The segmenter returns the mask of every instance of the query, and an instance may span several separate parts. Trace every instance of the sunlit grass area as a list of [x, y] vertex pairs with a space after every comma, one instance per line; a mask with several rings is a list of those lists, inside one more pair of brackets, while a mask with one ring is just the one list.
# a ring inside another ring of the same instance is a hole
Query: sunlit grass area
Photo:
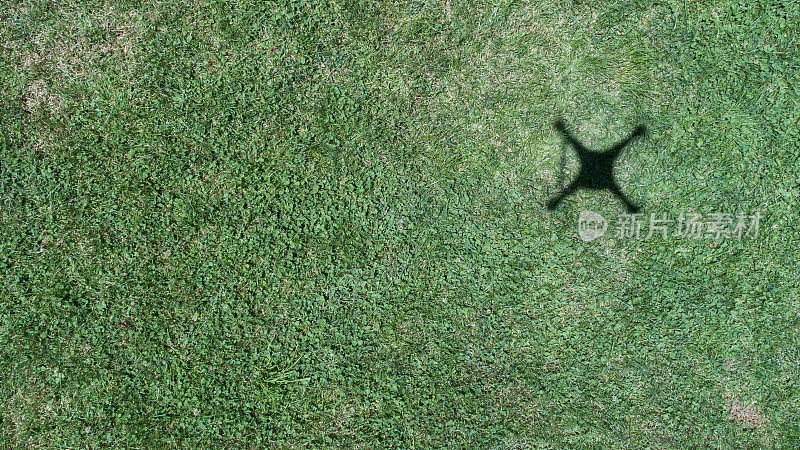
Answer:
[[[686, 448], [796, 448], [800, 440], [800, 303], [797, 284], [800, 86], [800, 4], [788, 1], [541, 2], [231, 1], [0, 1], [0, 442], [5, 447], [394, 447], [559, 448], [567, 446]], [[576, 174], [579, 162], [552, 125], [560, 117], [590, 149], [605, 149], [645, 124], [649, 134], [626, 147], [615, 169], [623, 191], [649, 216], [761, 215], [758, 233], [737, 238], [679, 237], [628, 238], [613, 231], [625, 208], [609, 191], [578, 191], [552, 212], [543, 205]], [[578, 236], [578, 217], [592, 209], [610, 222], [607, 235], [587, 243]]]

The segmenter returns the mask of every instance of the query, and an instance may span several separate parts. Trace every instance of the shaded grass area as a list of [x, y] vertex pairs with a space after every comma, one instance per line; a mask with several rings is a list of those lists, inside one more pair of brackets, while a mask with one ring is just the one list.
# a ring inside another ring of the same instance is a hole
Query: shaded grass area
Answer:
[[[791, 18], [800, 12], [791, 2], [618, 2], [609, 4], [480, 2], [275, 2], [261, 7], [234, 1], [171, 3], [35, 2], [3, 3], [1, 15], [2, 200], [0, 249], [2, 440], [12, 446], [118, 445], [437, 446], [465, 443], [483, 446], [796, 446], [799, 437], [796, 257], [798, 196], [798, 31]], [[643, 122], [651, 135], [623, 153], [619, 183], [646, 212], [762, 212], [761, 232], [756, 240], [577, 240], [577, 212], [589, 208], [612, 219], [620, 207], [609, 193], [582, 193], [548, 214], [542, 204], [555, 190], [561, 144], [550, 123], [562, 115], [590, 147], [605, 147]]]

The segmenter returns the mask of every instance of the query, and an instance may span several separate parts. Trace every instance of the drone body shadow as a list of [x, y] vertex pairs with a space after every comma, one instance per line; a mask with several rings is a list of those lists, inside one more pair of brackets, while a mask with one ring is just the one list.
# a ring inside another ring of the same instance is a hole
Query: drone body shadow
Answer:
[[595, 190], [608, 189], [624, 203], [630, 213], [637, 213], [640, 209], [624, 195], [615, 180], [613, 174], [613, 165], [624, 147], [635, 137], [645, 134], [646, 130], [644, 126], [638, 126], [632, 134], [610, 148], [601, 152], [589, 150], [573, 136], [566, 128], [563, 122], [559, 120], [555, 124], [556, 129], [563, 134], [565, 140], [573, 146], [578, 156], [580, 163], [580, 170], [578, 176], [560, 193], [546, 204], [549, 210], [555, 210], [562, 200], [580, 188]]

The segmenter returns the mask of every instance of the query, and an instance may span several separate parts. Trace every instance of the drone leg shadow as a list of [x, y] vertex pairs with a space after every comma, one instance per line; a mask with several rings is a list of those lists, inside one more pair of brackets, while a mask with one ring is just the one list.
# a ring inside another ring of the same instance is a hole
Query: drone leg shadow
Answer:
[[[637, 213], [640, 211], [639, 207], [632, 203], [620, 189], [616, 183], [614, 183], [607, 187], [611, 192], [613, 194], [623, 202], [630, 214]], [[554, 211], [563, 200], [577, 190], [577, 181], [574, 181], [559, 194], [547, 203], [547, 208]]]
[[551, 210], [555, 210], [562, 200], [574, 192], [577, 188], [577, 181], [573, 181], [569, 186], [565, 188], [562, 192], [552, 199], [547, 203], [547, 208]]
[[623, 202], [628, 210], [628, 212], [632, 214], [637, 213], [641, 210], [628, 199], [620, 189], [616, 183], [615, 183], [609, 186], [609, 190]]

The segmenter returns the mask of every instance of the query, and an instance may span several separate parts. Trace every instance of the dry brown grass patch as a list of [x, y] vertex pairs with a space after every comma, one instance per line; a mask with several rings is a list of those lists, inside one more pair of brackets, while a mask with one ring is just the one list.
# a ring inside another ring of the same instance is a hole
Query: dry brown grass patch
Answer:
[[741, 404], [732, 394], [728, 393], [725, 396], [729, 413], [729, 418], [734, 421], [741, 424], [746, 429], [752, 429], [761, 427], [767, 422], [767, 418], [755, 407], [755, 401], [748, 404]]

